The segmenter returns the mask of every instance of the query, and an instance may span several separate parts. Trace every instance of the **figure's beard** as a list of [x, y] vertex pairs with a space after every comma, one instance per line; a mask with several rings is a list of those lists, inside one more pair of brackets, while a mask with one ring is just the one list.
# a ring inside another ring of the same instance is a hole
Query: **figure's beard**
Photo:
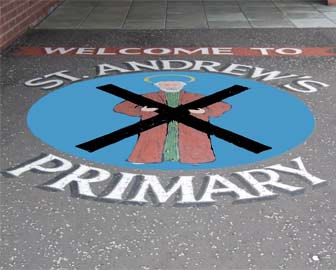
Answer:
[[182, 90], [183, 86], [178, 86], [180, 87], [173, 87], [165, 88], [161, 87], [160, 90], [166, 92], [171, 93], [180, 92]]

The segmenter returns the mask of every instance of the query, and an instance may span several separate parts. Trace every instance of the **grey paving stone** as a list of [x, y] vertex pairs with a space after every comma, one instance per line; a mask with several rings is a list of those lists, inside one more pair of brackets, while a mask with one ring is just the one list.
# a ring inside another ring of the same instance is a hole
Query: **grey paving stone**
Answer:
[[133, 20], [137, 21], [146, 20], [144, 21], [151, 20], [153, 21], [158, 20], [165, 20], [166, 12], [166, 3], [164, 2], [133, 2], [130, 8], [129, 12], [127, 16], [127, 20]]
[[244, 14], [249, 15], [262, 15], [268, 13], [266, 14], [282, 15], [283, 13], [279, 10], [275, 9], [267, 10], [259, 9], [261, 10], [247, 10], [243, 11]]
[[57, 24], [57, 26], [61, 24], [58, 22], [64, 22], [64, 26], [65, 24], [66, 26], [67, 22], [73, 27], [74, 23], [79, 23], [83, 21], [91, 12], [94, 8], [95, 7], [81, 7], [77, 8], [60, 8], [58, 9], [44, 20], [42, 23], [45, 27], [47, 25], [52, 26], [53, 23]]
[[313, 5], [317, 10], [325, 12], [331, 12], [336, 11], [336, 6], [328, 6], [321, 3], [316, 3], [316, 4], [314, 3]]
[[181, 23], [185, 22], [186, 23], [206, 23], [206, 18], [204, 14], [200, 13], [195, 13], [193, 14], [167, 14], [167, 23], [174, 22]]
[[223, 12], [241, 12], [241, 8], [238, 6], [221, 6], [217, 5], [213, 6], [209, 5], [205, 5], [204, 8], [207, 11], [214, 12], [218, 11]]
[[82, 21], [75, 20], [73, 21], [69, 20], [67, 21], [45, 21], [40, 24], [35, 28], [40, 29], [74, 29], [78, 28], [81, 22]]
[[85, 0], [76, 1], [66, 0], [62, 5], [62, 7], [95, 7], [101, 1], [97, 0], [89, 0], [85, 1]]
[[84, 21], [82, 21], [86, 23], [95, 22], [106, 22], [121, 21], [125, 20], [127, 13], [123, 12], [125, 13], [111, 13], [107, 16], [98, 16], [97, 14], [91, 15]]
[[[183, 29], [184, 24], [186, 29], [214, 27], [215, 28], [232, 28], [236, 21], [238, 28], [245, 27], [251, 27], [248, 21], [257, 21], [252, 27], [257, 27], [264, 24], [269, 27], [290, 27], [294, 25], [297, 27], [334, 27], [336, 7], [327, 6], [323, 4], [318, 0], [295, 1], [287, 0], [187, 0], [180, 1], [174, 0], [67, 0], [43, 22], [38, 26], [41, 28], [81, 28], [96, 29], [100, 28], [105, 29], [116, 29], [123, 26], [133, 28], [132, 29], [149, 27], [149, 29], [166, 28], [164, 27]], [[290, 23], [291, 20], [295, 20], [295, 24]]]
[[99, 1], [98, 5], [96, 6], [101, 7], [129, 7], [131, 5], [132, 1], [133, 0], [127, 0], [121, 1], [123, 0], [117, 0], [113, 1]]
[[272, 20], [250, 20], [250, 25], [251, 23], [252, 27], [259, 28], [294, 28], [295, 26], [293, 23], [288, 20], [282, 19], [274, 19]]
[[124, 21], [126, 17], [127, 13], [112, 13], [108, 15], [110, 16], [98, 16], [97, 14], [93, 15], [91, 15], [82, 22], [88, 24], [91, 22], [93, 23], [100, 22], [106, 22], [106, 23], [118, 21]]
[[271, 6], [242, 6], [240, 7], [242, 11], [267, 11], [265, 12], [270, 11], [279, 11], [277, 7], [273, 5]]
[[287, 7], [278, 7], [279, 10], [285, 13], [300, 13], [315, 12], [319, 12], [315, 7], [311, 6], [299, 7], [294, 7], [296, 6], [291, 7], [285, 6]]
[[[204, 0], [202, 1], [206, 4], [210, 4], [214, 3], [225, 5], [236, 5], [238, 4], [237, 1], [233, 0]], [[172, 0], [167, 0], [170, 1]]]
[[322, 14], [333, 21], [336, 21], [336, 11], [334, 12], [323, 12]]
[[148, 21], [140, 20], [127, 20], [123, 28], [126, 29], [161, 29], [165, 28], [165, 25], [164, 20], [146, 20]]
[[244, 7], [253, 6], [270, 6], [274, 5], [273, 1], [267, 0], [257, 0], [249, 1], [239, 0], [237, 1], [241, 7], [246, 6]]
[[129, 6], [117, 7], [108, 6], [110, 7], [97, 6], [89, 15], [88, 18], [97, 17], [102, 18], [100, 19], [105, 19], [109, 20], [112, 17], [126, 16], [129, 10]]
[[271, 21], [275, 19], [277, 20], [281, 20], [285, 19], [285, 16], [281, 13], [245, 13], [245, 16], [250, 20], [267, 20]]
[[321, 27], [336, 27], [336, 23], [333, 23], [332, 21], [325, 18], [321, 19], [319, 18], [317, 19], [311, 18], [307, 19], [291, 19], [291, 22], [297, 27], [302, 28]]
[[87, 18], [81, 23], [80, 28], [85, 29], [117, 29], [121, 28], [124, 22], [128, 12], [128, 7], [126, 6], [122, 8], [117, 9], [113, 7], [105, 7], [99, 6], [91, 12]]
[[247, 20], [243, 21], [210, 21], [208, 22], [210, 30], [211, 29], [217, 29], [234, 28], [251, 28], [251, 26]]
[[189, 9], [185, 6], [184, 6], [177, 8], [178, 7], [170, 8], [168, 5], [167, 14], [180, 14], [182, 15], [193, 14], [197, 13], [204, 14], [204, 10], [202, 6], [198, 7], [194, 7], [191, 9]]
[[233, 6], [217, 5], [207, 5], [205, 2], [204, 8], [205, 10], [209, 10], [214, 11], [219, 10], [223, 11], [224, 10], [228, 12], [233, 11], [233, 12], [237, 11], [241, 11], [241, 8], [237, 5], [238, 6]]
[[149, 14], [158, 10], [162, 10], [165, 11], [166, 7], [167, 4], [164, 2], [133, 2], [131, 5], [131, 12], [145, 12]]
[[168, 2], [166, 24], [166, 28], [171, 29], [183, 29], [184, 24], [186, 29], [203, 28], [208, 28], [206, 17], [202, 3], [199, 1], [183, 1], [179, 2]]
[[239, 10], [232, 11], [218, 10], [207, 10], [206, 8], [205, 13], [205, 14], [207, 17], [216, 16], [214, 17], [229, 16], [238, 16], [236, 17], [244, 16], [244, 14]]
[[121, 29], [123, 26], [123, 21], [116, 21], [114, 22], [93, 22], [85, 23], [85, 22], [78, 27], [80, 29]]
[[308, 12], [304, 13], [289, 13], [285, 15], [290, 19], [313, 19], [324, 18], [324, 15], [322, 13], [318, 12]]
[[64, 7], [62, 6], [58, 8], [48, 17], [53, 17], [67, 15], [71, 15], [75, 16], [76, 15], [80, 15], [84, 16], [92, 11], [95, 7], [93, 6], [89, 6], [71, 7]]
[[138, 20], [136, 21], [145, 20], [164, 20], [165, 18], [165, 13], [159, 12], [155, 12], [157, 13], [146, 14], [148, 13], [136, 14], [129, 14], [128, 13], [127, 20]]
[[285, 6], [294, 7], [306, 7], [320, 2], [318, 1], [276, 1], [274, 2], [276, 6], [287, 7]]
[[239, 4], [236, 2], [222, 2], [218, 1], [208, 2], [203, 1], [203, 5], [206, 7], [225, 8], [223, 7], [230, 8], [240, 8]]
[[224, 13], [220, 14], [207, 14], [207, 20], [210, 21], [230, 21], [234, 22], [247, 21], [247, 19], [244, 15], [243, 13], [229, 13], [223, 14]]
[[179, 21], [169, 20], [167, 20], [166, 24], [166, 28], [169, 29], [204, 29], [208, 28], [208, 24], [204, 21], [198, 22], [194, 20]]

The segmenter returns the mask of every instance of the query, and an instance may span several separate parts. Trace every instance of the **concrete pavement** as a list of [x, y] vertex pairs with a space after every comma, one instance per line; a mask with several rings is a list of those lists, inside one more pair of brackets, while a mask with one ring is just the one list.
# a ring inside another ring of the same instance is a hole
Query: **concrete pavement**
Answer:
[[39, 25], [38, 29], [197, 29], [244, 28], [285, 28], [336, 27], [336, 6], [327, 6], [321, 0], [283, 1], [279, 0], [247, 1], [238, 0], [234, 1], [215, 1], [211, 0], [197, 1], [133, 1], [129, 0], [119, 1], [95, 0], [84, 1], [74, 0], [66, 0], [62, 5]]
[[[335, 269], [336, 202], [335, 167], [335, 86], [335, 29], [317, 29], [304, 29], [177, 30], [117, 31], [34, 30], [2, 56], [1, 85], [1, 224], [2, 249], [0, 270], [74, 269], [82, 270], [185, 269]], [[159, 90], [154, 84], [157, 77], [168, 77], [186, 82], [186, 91], [206, 96], [237, 83], [251, 89], [226, 100], [232, 107], [225, 115], [210, 119], [211, 123], [271, 146], [271, 150], [257, 154], [212, 136], [212, 144], [217, 160], [211, 163], [187, 164], [166, 161], [158, 164], [133, 164], [127, 160], [136, 142], [136, 136], [92, 153], [79, 149], [76, 145], [139, 121], [136, 117], [115, 112], [113, 107], [124, 99], [101, 91], [95, 87], [112, 83], [140, 95]]]

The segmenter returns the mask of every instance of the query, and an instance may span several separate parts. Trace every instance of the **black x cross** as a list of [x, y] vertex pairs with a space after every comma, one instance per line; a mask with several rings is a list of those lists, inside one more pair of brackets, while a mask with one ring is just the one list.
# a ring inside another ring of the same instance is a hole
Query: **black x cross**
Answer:
[[139, 106], [156, 108], [159, 109], [155, 111], [158, 115], [131, 125], [81, 144], [77, 145], [78, 148], [85, 150], [89, 152], [93, 152], [112, 144], [155, 127], [172, 121], [176, 121], [183, 124], [205, 133], [209, 135], [213, 135], [223, 140], [255, 153], [259, 153], [271, 149], [271, 147], [265, 145], [220, 127], [214, 125], [208, 122], [195, 117], [190, 114], [189, 109], [202, 108], [206, 107], [227, 98], [239, 94], [249, 89], [243, 86], [235, 85], [229, 88], [222, 90], [210, 95], [180, 106], [173, 108], [140, 95], [134, 93], [111, 84], [108, 84], [103, 86], [97, 87], [99, 89], [133, 103]]

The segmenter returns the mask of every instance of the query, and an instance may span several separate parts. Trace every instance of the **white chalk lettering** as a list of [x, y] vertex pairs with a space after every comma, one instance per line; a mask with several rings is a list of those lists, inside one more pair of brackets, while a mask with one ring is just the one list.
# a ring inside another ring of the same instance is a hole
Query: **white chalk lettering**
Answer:
[[271, 51], [275, 49], [273, 48], [249, 48], [253, 51], [256, 50], [260, 52], [261, 54], [261, 55], [265, 56], [269, 55], [269, 51]]
[[262, 81], [266, 81], [284, 79], [289, 78], [298, 77], [298, 75], [292, 74], [278, 76], [281, 75], [281, 71], [268, 71], [264, 72], [264, 69], [259, 67], [255, 67], [253, 73], [251, 74], [251, 78], [254, 79], [262, 79]]
[[94, 48], [78, 48], [77, 52], [76, 53], [76, 54], [81, 55], [92, 55], [94, 54], [96, 49]]
[[294, 48], [280, 48], [275, 50], [276, 53], [282, 55], [298, 55], [303, 53], [302, 49]]
[[61, 70], [63, 71], [60, 71], [45, 75], [42, 79], [42, 77], [35, 78], [31, 80], [25, 82], [25, 85], [28, 86], [32, 87], [43, 86], [42, 89], [51, 89], [57, 87], [58, 87], [64, 84], [64, 81], [60, 79], [44, 80], [47, 78], [53, 77], [53, 76], [68, 80], [72, 82], [78, 81], [82, 79], [66, 74], [70, 71], [66, 70]]
[[63, 80], [56, 79], [48, 80], [44, 80], [44, 78], [40, 77], [38, 77], [25, 82], [25, 86], [31, 87], [34, 87], [45, 86], [41, 88], [46, 90], [49, 89], [50, 89], [61, 86], [65, 83], [64, 82]]
[[298, 168], [299, 169], [289, 168], [291, 167], [286, 167], [280, 164], [277, 164], [272, 166], [266, 167], [277, 171], [278, 171], [296, 175], [303, 177], [305, 179], [314, 186], [327, 182], [324, 180], [312, 175], [312, 174], [307, 171], [302, 161], [301, 157], [299, 157], [292, 160], [292, 162], [296, 164]]
[[119, 52], [119, 54], [132, 55], [137, 55], [141, 54], [141, 49], [139, 48], [123, 48], [125, 49], [120, 49]]
[[[305, 189], [302, 187], [296, 187], [279, 182], [280, 180], [280, 175], [275, 172], [271, 170], [261, 169], [253, 169], [255, 170], [250, 170], [241, 172], [237, 172], [232, 175], [237, 175], [241, 176], [245, 183], [249, 184], [258, 194], [258, 197], [274, 197], [278, 195], [264, 187], [266, 186], [275, 187], [275, 188], [291, 193], [299, 191]], [[261, 182], [258, 180], [256, 178], [253, 174], [261, 174], [266, 175], [269, 179], [266, 181]]]
[[192, 50], [191, 50], [184, 48], [174, 48], [174, 55], [186, 54], [190, 55], [192, 54], [201, 53], [203, 55], [207, 55], [209, 54], [209, 50], [206, 46], [205, 48], [199, 48]]
[[129, 72], [132, 70], [129, 70], [115, 66], [107, 64], [101, 64], [99, 65], [98, 66], [98, 75], [101, 76], [108, 74], [111, 72], [116, 71], [122, 73]]
[[203, 69], [212, 72], [217, 72], [219, 71], [214, 68], [217, 67], [221, 65], [221, 63], [212, 61], [202, 61], [196, 60], [193, 68], [190, 69], [193, 70], [201, 70]]
[[55, 49], [48, 47], [43, 48], [45, 49], [46, 54], [56, 54], [58, 53], [62, 55], [65, 54], [75, 51], [78, 48], [70, 48], [68, 49], [60, 47], [58, 48], [53, 48]]
[[[293, 84], [288, 84], [284, 85], [284, 87], [290, 90], [303, 93], [310, 93], [317, 92], [318, 90], [318, 86], [323, 87], [325, 88], [331, 86], [327, 84], [322, 82], [311, 80], [299, 80], [292, 83], [298, 85], [296, 86], [291, 85]], [[296, 87], [299, 86], [301, 87]]]
[[[213, 194], [232, 194], [236, 196], [234, 197], [238, 197], [237, 200], [248, 200], [256, 198], [257, 197], [249, 193], [243, 189], [239, 187], [227, 179], [219, 175], [210, 175], [209, 178], [209, 182], [204, 193], [203, 194], [201, 198], [198, 202], [208, 203], [215, 202], [215, 201], [212, 197]], [[215, 185], [218, 183], [226, 187], [223, 188], [215, 188]]]
[[111, 52], [106, 52], [106, 49], [104, 48], [100, 48], [98, 49], [96, 54], [99, 55], [114, 55], [117, 53]]
[[[46, 187], [53, 189], [64, 191], [65, 187], [71, 183], [76, 183], [77, 185], [79, 195], [91, 197], [98, 197], [93, 192], [89, 184], [104, 181], [110, 177], [110, 173], [107, 171], [102, 169], [91, 167], [84, 165], [80, 165], [79, 168], [53, 183], [54, 184], [43, 185]], [[94, 171], [97, 175], [90, 177], [85, 177], [85, 175], [89, 173]]]
[[[11, 170], [5, 171], [8, 173], [17, 177], [26, 172], [36, 170], [40, 172], [50, 173], [66, 171], [72, 168], [72, 163], [69, 161], [51, 154], [48, 154], [48, 155], [41, 158], [25, 165], [19, 167], [13, 170]], [[49, 165], [53, 164], [55, 166], [49, 167], [51, 166], [45, 166], [49, 164]]]
[[217, 47], [219, 48], [215, 47], [213, 48], [212, 49], [213, 55], [233, 55], [232, 49], [231, 47], [223, 48]]
[[113, 189], [110, 193], [103, 197], [101, 197], [105, 199], [116, 200], [123, 200], [122, 196], [133, 179], [136, 175], [134, 174], [127, 173], [121, 172], [122, 177], [121, 178], [118, 183]]
[[73, 82], [81, 80], [81, 78], [79, 78], [72, 76], [68, 74], [65, 74], [69, 72], [68, 70], [63, 70], [61, 71], [56, 72], [43, 76], [46, 78], [48, 78], [54, 76], [62, 78]]
[[[163, 60], [161, 61], [162, 65], [162, 70], [183, 70], [191, 68], [193, 65], [193, 63], [189, 61], [183, 60]], [[180, 66], [177, 66], [178, 65]]]
[[170, 53], [171, 51], [170, 49], [166, 48], [149, 48], [142, 51], [146, 54], [151, 55], [165, 55]]
[[129, 201], [142, 203], [147, 202], [145, 196], [150, 188], [154, 193], [159, 203], [163, 203], [167, 201], [173, 194], [179, 190], [181, 190], [181, 199], [177, 203], [192, 203], [196, 201], [194, 194], [193, 186], [192, 182], [193, 178], [192, 176], [181, 176], [175, 184], [167, 191], [163, 188], [157, 176], [149, 175], [144, 175], [144, 180], [135, 197]]
[[220, 72], [233, 75], [241, 76], [244, 76], [248, 74], [249, 70], [253, 68], [252, 66], [236, 64], [231, 64], [223, 70]]
[[133, 61], [129, 62], [126, 62], [126, 64], [130, 66], [134, 71], [140, 71], [144, 69], [156, 70], [160, 70], [160, 69], [156, 60], [149, 60], [151, 61], [146, 61], [150, 64], [145, 64]]

